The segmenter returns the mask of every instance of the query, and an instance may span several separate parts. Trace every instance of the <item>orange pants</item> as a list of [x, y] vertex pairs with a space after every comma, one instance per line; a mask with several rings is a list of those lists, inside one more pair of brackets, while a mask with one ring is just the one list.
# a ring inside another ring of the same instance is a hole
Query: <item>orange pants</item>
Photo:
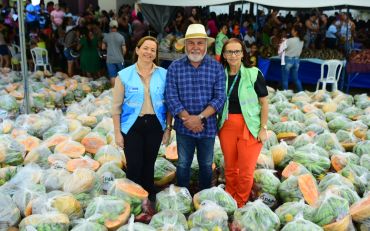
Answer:
[[224, 124], [219, 133], [220, 144], [224, 155], [226, 188], [226, 191], [231, 194], [236, 201], [239, 207], [243, 207], [248, 200], [253, 184], [253, 177], [258, 157], [262, 147], [262, 143], [255, 139], [248, 129], [244, 121], [242, 114], [229, 114], [227, 119]]
[[221, 56], [219, 55], [215, 55], [215, 59], [219, 62], [221, 61]]

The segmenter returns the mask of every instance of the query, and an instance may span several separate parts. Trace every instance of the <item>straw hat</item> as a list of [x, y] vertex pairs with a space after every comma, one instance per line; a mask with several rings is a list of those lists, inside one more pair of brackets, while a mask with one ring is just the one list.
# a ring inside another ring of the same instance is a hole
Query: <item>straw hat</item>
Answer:
[[182, 38], [177, 41], [177, 43], [183, 46], [184, 46], [185, 42], [186, 39], [199, 38], [203, 38], [207, 39], [207, 42], [208, 46], [212, 44], [215, 40], [214, 38], [208, 37], [204, 26], [201, 24], [190, 24], [187, 29], [185, 36], [185, 38]]

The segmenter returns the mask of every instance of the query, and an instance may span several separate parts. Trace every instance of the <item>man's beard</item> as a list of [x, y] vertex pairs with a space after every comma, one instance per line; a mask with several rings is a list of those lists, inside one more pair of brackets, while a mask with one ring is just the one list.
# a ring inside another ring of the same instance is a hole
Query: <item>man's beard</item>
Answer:
[[199, 54], [194, 54], [188, 53], [186, 49], [185, 48], [185, 52], [190, 61], [197, 63], [198, 62], [202, 61], [205, 56], [207, 53], [207, 47], [206, 47], [203, 55]]

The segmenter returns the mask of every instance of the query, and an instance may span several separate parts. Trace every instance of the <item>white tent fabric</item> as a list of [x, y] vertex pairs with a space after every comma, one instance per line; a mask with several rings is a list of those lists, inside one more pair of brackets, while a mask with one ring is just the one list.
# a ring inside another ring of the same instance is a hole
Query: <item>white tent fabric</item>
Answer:
[[[345, 5], [349, 6], [364, 7], [370, 7], [370, 0], [324, 0], [326, 1], [320, 0], [298, 0], [300, 1], [294, 0], [249, 0], [248, 2], [252, 2], [263, 5], [268, 6], [283, 8], [314, 8], [336, 6]], [[216, 5], [239, 1], [237, 0], [141, 0], [141, 3], [148, 4], [160, 5], [173, 6], [197, 6]]]

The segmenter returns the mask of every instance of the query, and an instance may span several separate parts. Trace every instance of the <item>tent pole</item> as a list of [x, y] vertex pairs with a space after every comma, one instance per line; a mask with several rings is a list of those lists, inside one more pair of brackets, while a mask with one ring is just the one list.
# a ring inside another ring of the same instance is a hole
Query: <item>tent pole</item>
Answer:
[[244, 0], [242, 0], [242, 8], [240, 18], [240, 28], [242, 28], [243, 22], [242, 23], [243, 17], [244, 4]]
[[17, 0], [18, 19], [19, 27], [20, 50], [21, 56], [21, 67], [23, 79], [24, 89], [24, 100], [23, 102], [25, 110], [25, 113], [28, 114], [30, 113], [29, 96], [29, 88], [27, 64], [26, 53], [25, 31], [24, 15], [23, 10], [24, 9], [23, 4], [23, 0]]
[[349, 55], [349, 47], [350, 49], [349, 44], [350, 46], [349, 42], [348, 38], [349, 40], [349, 7], [347, 4], [347, 20], [346, 24], [347, 22], [346, 29], [346, 35], [345, 50], [346, 57], [350, 56]]

